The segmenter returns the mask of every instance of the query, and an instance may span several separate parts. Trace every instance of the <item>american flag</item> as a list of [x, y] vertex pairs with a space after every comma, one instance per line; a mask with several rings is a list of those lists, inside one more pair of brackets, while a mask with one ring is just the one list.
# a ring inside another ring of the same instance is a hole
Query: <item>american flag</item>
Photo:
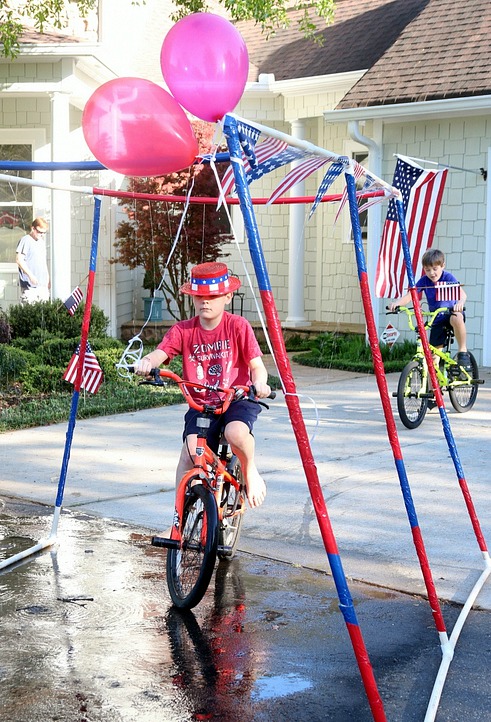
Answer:
[[[248, 184], [268, 173], [286, 164], [297, 160], [306, 159], [304, 164], [300, 164], [290, 172], [280, 186], [280, 191], [276, 190], [268, 201], [271, 202], [284, 193], [291, 187], [302, 180], [331, 159], [327, 158], [322, 159], [307, 151], [289, 146], [286, 141], [269, 136], [256, 145], [260, 134], [253, 128], [242, 122], [238, 127], [238, 135], [242, 150], [242, 160]], [[222, 181], [222, 189], [225, 196], [229, 195], [233, 192], [235, 183], [232, 163], [224, 175]]]
[[83, 298], [83, 293], [81, 289], [77, 286], [72, 292], [70, 296], [64, 301], [64, 305], [71, 316], [73, 316], [75, 312]]
[[[82, 378], [81, 387], [87, 391], [94, 394], [98, 391], [103, 379], [103, 373], [95, 355], [92, 350], [89, 343], [87, 343], [84, 361], [84, 366]], [[63, 376], [63, 379], [70, 383], [75, 383], [77, 375], [77, 370], [80, 353], [80, 344], [78, 344], [75, 351]]]
[[334, 162], [330, 167], [325, 174], [323, 179], [319, 187], [311, 209], [309, 213], [309, 220], [329, 188], [339, 175], [340, 175], [344, 168], [344, 163], [340, 162]]
[[[343, 208], [348, 198], [347, 190], [346, 185], [340, 200], [339, 206], [335, 217], [334, 224], [336, 223]], [[365, 169], [362, 165], [355, 161], [354, 164], [354, 172], [353, 170], [355, 181], [362, 177], [366, 173]]]
[[300, 163], [287, 174], [277, 187], [268, 200], [268, 204], [272, 203], [278, 198], [285, 194], [289, 189], [306, 178], [327, 163], [332, 161], [334, 159], [327, 157], [311, 156]]
[[[392, 185], [401, 190], [410, 253], [412, 260], [412, 269], [415, 274], [423, 254], [432, 244], [438, 215], [448, 170], [446, 169], [438, 171], [426, 170], [407, 157], [398, 156]], [[396, 298], [402, 295], [406, 277], [406, 271], [403, 254], [395, 200], [391, 198], [383, 231], [376, 274], [376, 296], [384, 298]]]
[[450, 301], [460, 301], [460, 284], [456, 283], [436, 282], [435, 285], [436, 294], [435, 294], [437, 302]]

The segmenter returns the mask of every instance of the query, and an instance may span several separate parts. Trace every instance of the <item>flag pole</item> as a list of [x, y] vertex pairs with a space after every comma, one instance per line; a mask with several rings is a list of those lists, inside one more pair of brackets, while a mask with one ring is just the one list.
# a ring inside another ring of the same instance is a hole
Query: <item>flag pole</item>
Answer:
[[101, 201], [100, 197], [95, 197], [93, 224], [87, 292], [87, 297], [82, 324], [79, 356], [75, 383], [73, 392], [65, 445], [60, 474], [51, 529], [48, 537], [42, 539], [36, 544], [0, 562], [0, 570], [13, 565], [55, 544], [57, 537], [57, 530], [60, 517], [73, 436], [76, 420], [87, 342], [90, 323], [95, 276], [100, 218]]
[[359, 625], [325, 502], [302, 413], [283, 337], [280, 323], [272, 291], [256, 219], [253, 211], [250, 193], [243, 165], [240, 161], [241, 151], [236, 121], [232, 115], [225, 115], [223, 127], [233, 165], [236, 186], [244, 221], [249, 247], [273, 348], [275, 360], [285, 389], [285, 399], [299, 450], [314, 508], [340, 602], [340, 609], [344, 617], [374, 720], [378, 722], [385, 722], [386, 718], [383, 706], [367, 651]]

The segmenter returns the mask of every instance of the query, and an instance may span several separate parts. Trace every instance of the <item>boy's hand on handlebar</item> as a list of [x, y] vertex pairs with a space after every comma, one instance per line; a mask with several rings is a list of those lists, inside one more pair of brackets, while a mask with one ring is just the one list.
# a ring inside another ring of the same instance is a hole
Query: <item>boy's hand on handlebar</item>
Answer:
[[386, 307], [388, 311], [393, 312], [397, 311], [399, 308], [399, 306], [397, 302], [392, 302]]
[[452, 311], [455, 312], [463, 312], [464, 310], [464, 302], [459, 300], [454, 305]]
[[256, 398], [266, 398], [270, 396], [271, 392], [271, 388], [267, 383], [258, 381], [254, 385], [255, 392]]
[[144, 357], [142, 359], [134, 364], [134, 370], [135, 374], [142, 376], [148, 376], [150, 373], [153, 367], [152, 363]]

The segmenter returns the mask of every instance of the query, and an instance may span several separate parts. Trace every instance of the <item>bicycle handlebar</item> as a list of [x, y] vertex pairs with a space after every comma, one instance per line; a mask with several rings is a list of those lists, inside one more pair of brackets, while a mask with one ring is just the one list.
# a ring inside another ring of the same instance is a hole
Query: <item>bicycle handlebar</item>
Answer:
[[[413, 318], [415, 314], [414, 307], [397, 306], [391, 311], [389, 306], [386, 306], [386, 315], [397, 314], [402, 311], [406, 313], [410, 330], [415, 331], [417, 330], [413, 322]], [[454, 311], [448, 307], [441, 307], [431, 311], [421, 310], [422, 316], [426, 318], [425, 325], [426, 328], [430, 328], [437, 315], [441, 313], [445, 313], [450, 315], [454, 315]]]
[[[190, 407], [198, 411], [202, 411], [206, 408], [211, 412], [218, 415], [225, 413], [233, 401], [246, 397], [250, 401], [261, 404], [255, 395], [255, 389], [253, 385], [249, 386], [238, 386], [227, 388], [215, 387], [190, 381], [183, 379], [169, 369], [165, 369], [153, 368], [148, 375], [152, 377], [154, 381], [142, 381], [141, 384], [164, 385], [160, 378], [167, 378], [175, 382], [179, 387], [185, 399]], [[188, 387], [195, 389], [202, 389], [226, 395], [224, 399], [220, 400], [220, 404], [215, 406], [205, 402], [200, 403], [195, 400], [191, 394]], [[276, 398], [276, 392], [272, 390], [267, 398], [272, 399]], [[130, 372], [135, 373], [135, 366], [127, 366]]]

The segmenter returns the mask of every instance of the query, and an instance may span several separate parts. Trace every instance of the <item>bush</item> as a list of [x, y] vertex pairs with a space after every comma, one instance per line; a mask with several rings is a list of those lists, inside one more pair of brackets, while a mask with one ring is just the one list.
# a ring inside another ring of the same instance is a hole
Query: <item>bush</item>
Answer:
[[0, 309], [0, 343], [7, 344], [11, 342], [11, 328], [8, 319], [7, 315]]
[[[61, 300], [57, 299], [49, 302], [38, 302], [34, 304], [22, 304], [11, 306], [8, 313], [8, 318], [12, 331], [12, 339], [29, 338], [34, 331], [61, 338], [69, 338], [80, 337], [82, 323], [85, 304], [80, 305], [73, 316], [69, 315]], [[96, 336], [105, 337], [109, 323], [109, 319], [105, 315], [102, 310], [92, 305], [91, 313], [90, 336]]]
[[[293, 357], [293, 360], [304, 365], [321, 368], [332, 368], [373, 373], [372, 355], [370, 345], [366, 343], [365, 335], [326, 333], [318, 336], [310, 342], [311, 351]], [[390, 347], [384, 344], [380, 344], [380, 349], [386, 372], [400, 371], [415, 353], [416, 343], [408, 340]]]
[[18, 380], [23, 371], [32, 367], [36, 362], [36, 358], [35, 354], [8, 345], [0, 344], [0, 385], [3, 386]]
[[67, 389], [62, 377], [65, 371], [64, 367], [56, 367], [51, 365], [39, 364], [21, 372], [20, 377], [24, 394], [32, 395], [63, 391]]

